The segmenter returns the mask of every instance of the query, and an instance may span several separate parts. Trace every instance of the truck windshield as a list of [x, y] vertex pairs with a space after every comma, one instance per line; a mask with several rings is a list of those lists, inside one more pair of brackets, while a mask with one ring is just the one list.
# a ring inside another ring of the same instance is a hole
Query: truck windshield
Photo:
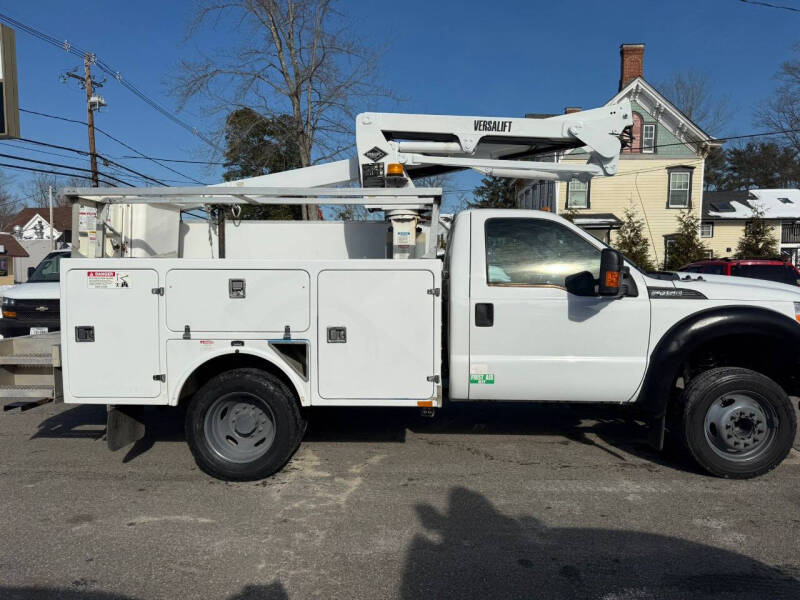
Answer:
[[28, 282], [59, 282], [59, 265], [61, 259], [66, 253], [50, 253], [42, 260], [28, 279]]

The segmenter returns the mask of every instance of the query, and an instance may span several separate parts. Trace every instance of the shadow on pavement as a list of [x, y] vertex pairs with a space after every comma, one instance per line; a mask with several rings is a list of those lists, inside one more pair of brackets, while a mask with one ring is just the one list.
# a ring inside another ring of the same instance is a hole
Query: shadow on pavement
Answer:
[[105, 432], [107, 410], [105, 405], [78, 405], [62, 411], [45, 419], [38, 426], [38, 430], [30, 439], [43, 438], [80, 438], [99, 439], [103, 437]]
[[[562, 436], [564, 444], [572, 442], [593, 446], [613, 456], [621, 462], [627, 461], [622, 451], [665, 466], [696, 470], [691, 464], [676, 457], [657, 452], [646, 444], [647, 427], [633, 419], [625, 407], [616, 406], [516, 403], [456, 403], [447, 406], [432, 419], [420, 417], [417, 409], [376, 407], [322, 407], [307, 411], [309, 424], [304, 442], [386, 443], [403, 443], [408, 430], [421, 435], [456, 434], [548, 436]], [[42, 421], [32, 438], [102, 438], [105, 430], [106, 407], [97, 405], [82, 405], [67, 409]], [[146, 436], [125, 450], [123, 462], [130, 462], [151, 449], [157, 442], [184, 441], [184, 411], [168, 407], [148, 407], [144, 413]], [[606, 444], [599, 444], [586, 434], [593, 434]]]
[[441, 512], [429, 504], [416, 505], [417, 515], [428, 534], [415, 536], [408, 549], [401, 587], [401, 598], [457, 598], [461, 600], [496, 598], [581, 598], [628, 599], [732, 598], [739, 599], [800, 598], [800, 582], [787, 573], [739, 554], [675, 538], [645, 533], [605, 529], [571, 528], [549, 528], [533, 517], [516, 518], [500, 514], [484, 496], [461, 487], [450, 489], [447, 508]]
[[[136, 597], [82, 589], [57, 588], [45, 587], [9, 587], [0, 585], [0, 598], [8, 600], [137, 600]], [[289, 597], [283, 585], [279, 582], [274, 582], [268, 585], [247, 585], [239, 593], [229, 596], [226, 600], [288, 600]]]

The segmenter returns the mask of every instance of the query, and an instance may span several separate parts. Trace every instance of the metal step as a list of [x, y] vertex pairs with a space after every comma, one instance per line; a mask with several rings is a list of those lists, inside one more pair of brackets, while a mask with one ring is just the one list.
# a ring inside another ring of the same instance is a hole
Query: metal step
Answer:
[[34, 366], [44, 365], [47, 366], [52, 366], [52, 353], [48, 354], [32, 354], [4, 355], [0, 355], [0, 365]]
[[31, 385], [0, 385], [0, 399], [47, 398], [52, 398], [54, 394], [54, 387], [40, 384], [36, 385]]

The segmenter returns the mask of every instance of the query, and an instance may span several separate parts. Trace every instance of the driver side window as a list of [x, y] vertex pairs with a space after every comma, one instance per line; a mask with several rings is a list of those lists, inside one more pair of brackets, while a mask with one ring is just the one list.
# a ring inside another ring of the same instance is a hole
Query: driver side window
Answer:
[[590, 271], [595, 278], [599, 277], [600, 250], [574, 232], [554, 221], [528, 218], [493, 218], [486, 221], [485, 228], [487, 279], [488, 285], [507, 286], [550, 286], [565, 287], [565, 277], [583, 271]]

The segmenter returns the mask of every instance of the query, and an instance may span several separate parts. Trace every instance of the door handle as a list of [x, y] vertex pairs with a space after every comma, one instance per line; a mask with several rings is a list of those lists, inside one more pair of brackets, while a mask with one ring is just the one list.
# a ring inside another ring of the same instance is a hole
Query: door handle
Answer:
[[491, 303], [476, 303], [475, 308], [475, 323], [476, 327], [492, 327], [494, 319], [494, 305]]

